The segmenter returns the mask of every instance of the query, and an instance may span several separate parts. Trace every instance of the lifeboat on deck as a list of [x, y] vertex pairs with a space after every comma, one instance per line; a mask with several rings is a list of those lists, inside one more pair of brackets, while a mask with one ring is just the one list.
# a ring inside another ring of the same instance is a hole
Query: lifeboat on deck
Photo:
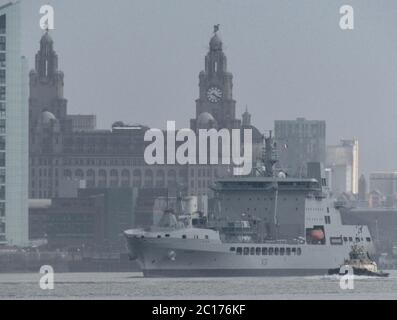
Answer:
[[310, 236], [312, 239], [320, 241], [325, 239], [325, 235], [323, 230], [319, 229], [315, 229], [311, 231], [310, 232]]

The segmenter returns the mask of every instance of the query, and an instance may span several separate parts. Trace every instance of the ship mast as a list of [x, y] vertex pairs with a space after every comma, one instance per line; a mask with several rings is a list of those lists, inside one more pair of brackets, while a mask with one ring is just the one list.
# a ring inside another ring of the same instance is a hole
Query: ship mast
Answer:
[[271, 130], [268, 137], [264, 136], [265, 145], [263, 158], [263, 162], [265, 169], [265, 176], [268, 177], [274, 177], [274, 165], [278, 162], [277, 155], [275, 148], [276, 144], [275, 143], [272, 135], [272, 131]]
[[[274, 212], [271, 230], [270, 230], [270, 237], [276, 239], [278, 236], [278, 219], [277, 215], [278, 205], [278, 197], [279, 193], [278, 186], [278, 182], [276, 176], [276, 170], [273, 168], [278, 161], [277, 151], [276, 148], [276, 144], [273, 137], [272, 131], [270, 131], [268, 136], [264, 135], [263, 138], [264, 142], [262, 158], [262, 163], [263, 167], [256, 170], [263, 176], [269, 178], [273, 178], [273, 181], [271, 185], [266, 191], [274, 191]], [[263, 218], [261, 237], [262, 242], [265, 237], [266, 230], [265, 232], [266, 226]], [[266, 236], [269, 237], [269, 235]]]
[[263, 135], [263, 141], [262, 156], [260, 159], [260, 165], [258, 165], [254, 168], [253, 173], [262, 176], [271, 178], [275, 176], [275, 172], [274, 167], [277, 162], [278, 162], [278, 158], [276, 148], [276, 144], [272, 135], [272, 131], [270, 131], [269, 136]]

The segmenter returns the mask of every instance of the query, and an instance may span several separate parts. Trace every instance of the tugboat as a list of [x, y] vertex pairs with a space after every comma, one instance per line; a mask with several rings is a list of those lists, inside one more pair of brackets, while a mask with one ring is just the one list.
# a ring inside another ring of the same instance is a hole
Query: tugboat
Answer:
[[329, 275], [345, 275], [341, 271], [343, 266], [352, 267], [354, 275], [363, 276], [384, 277], [388, 277], [390, 273], [386, 273], [378, 270], [377, 263], [371, 259], [367, 251], [361, 246], [356, 244], [352, 246], [352, 250], [349, 255], [349, 259], [345, 260], [344, 264], [339, 268], [331, 269], [328, 272]]

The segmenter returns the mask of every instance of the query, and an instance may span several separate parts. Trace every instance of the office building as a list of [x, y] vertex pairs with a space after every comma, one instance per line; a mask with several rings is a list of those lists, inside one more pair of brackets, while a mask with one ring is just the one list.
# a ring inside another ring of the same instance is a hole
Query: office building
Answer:
[[335, 195], [339, 195], [343, 193], [349, 193], [358, 194], [359, 175], [358, 177], [359, 165], [358, 166], [359, 157], [359, 147], [358, 140], [354, 139], [352, 140], [342, 140], [340, 144], [338, 145], [327, 146], [326, 162], [326, 166], [331, 172], [331, 181], [330, 187]]
[[326, 157], [326, 125], [325, 121], [311, 120], [307, 120], [304, 118], [299, 118], [295, 120], [281, 120], [275, 121], [275, 137], [279, 154], [279, 166], [291, 176], [298, 177], [303, 177], [307, 175], [307, 163], [312, 162], [318, 162], [324, 165]]

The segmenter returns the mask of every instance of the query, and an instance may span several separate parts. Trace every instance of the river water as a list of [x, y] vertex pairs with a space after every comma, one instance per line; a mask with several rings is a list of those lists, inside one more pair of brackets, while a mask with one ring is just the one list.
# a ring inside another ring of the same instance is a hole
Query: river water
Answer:
[[195, 299], [199, 300], [228, 299], [234, 300], [253, 299], [264, 299], [268, 300], [283, 299], [366, 299], [397, 299], [397, 271], [392, 271], [389, 278], [354, 277], [354, 290], [341, 290], [340, 285], [340, 278], [336, 276], [290, 277], [215, 278], [180, 278], [146, 279], [139, 273], [62, 273], [54, 275], [54, 290], [41, 290], [39, 283], [41, 274], [0, 274], [0, 299], [138, 299]]

